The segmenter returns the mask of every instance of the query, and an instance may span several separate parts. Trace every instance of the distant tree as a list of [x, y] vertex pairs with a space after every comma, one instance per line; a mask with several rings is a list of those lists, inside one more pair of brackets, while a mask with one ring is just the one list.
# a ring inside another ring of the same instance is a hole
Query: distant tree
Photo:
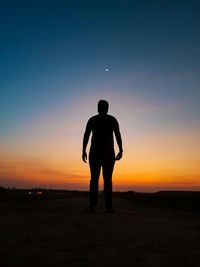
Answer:
[[6, 189], [2, 186], [0, 186], [0, 193], [4, 192]]

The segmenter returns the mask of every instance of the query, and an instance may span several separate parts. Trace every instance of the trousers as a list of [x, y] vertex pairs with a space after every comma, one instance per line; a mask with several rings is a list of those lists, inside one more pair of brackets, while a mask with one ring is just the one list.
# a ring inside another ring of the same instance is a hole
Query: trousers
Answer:
[[98, 158], [93, 157], [90, 155], [89, 159], [90, 171], [91, 175], [90, 184], [90, 207], [95, 207], [98, 203], [98, 190], [99, 180], [101, 169], [102, 169], [103, 178], [104, 182], [104, 193], [106, 209], [108, 209], [112, 208], [112, 175], [114, 167], [115, 161], [114, 157], [108, 158]]

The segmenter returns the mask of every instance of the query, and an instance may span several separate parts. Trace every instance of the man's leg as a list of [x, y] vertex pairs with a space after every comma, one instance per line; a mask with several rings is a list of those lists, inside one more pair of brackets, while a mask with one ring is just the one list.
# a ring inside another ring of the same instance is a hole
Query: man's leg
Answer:
[[103, 162], [103, 170], [104, 188], [105, 202], [106, 206], [106, 210], [108, 211], [112, 209], [112, 175], [114, 167], [115, 160], [105, 160], [107, 161]]
[[92, 209], [97, 205], [98, 201], [98, 185], [100, 173], [101, 168], [101, 164], [99, 160], [95, 160], [90, 158], [89, 162], [90, 166], [91, 179], [90, 182], [90, 208], [92, 208]]

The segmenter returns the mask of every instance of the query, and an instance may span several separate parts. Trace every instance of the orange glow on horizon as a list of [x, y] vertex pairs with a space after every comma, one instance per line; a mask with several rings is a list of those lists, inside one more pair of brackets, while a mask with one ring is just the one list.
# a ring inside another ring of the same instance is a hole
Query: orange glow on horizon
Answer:
[[[63, 107], [57, 110], [36, 118], [20, 129], [17, 133], [6, 136], [1, 140], [0, 169], [0, 185], [5, 186], [28, 187], [37, 187], [73, 189], [80, 189], [88, 190], [90, 176], [88, 164], [83, 163], [81, 159], [82, 140], [85, 127], [88, 118], [92, 115], [91, 110], [95, 113], [96, 101], [100, 96], [93, 96], [90, 98], [85, 98], [77, 101], [76, 105], [69, 107], [67, 111]], [[143, 129], [151, 118], [160, 111], [160, 108], [147, 103], [134, 102], [127, 97], [123, 103], [130, 103], [119, 111], [117, 106], [120, 106], [122, 95], [109, 97], [116, 99], [112, 114], [119, 120], [122, 135], [124, 152], [123, 159], [116, 163], [113, 176], [113, 188], [119, 190], [133, 190], [137, 188], [142, 191], [143, 189], [153, 191], [159, 188], [187, 189], [200, 190], [200, 159], [198, 143], [200, 130], [198, 127], [191, 129], [183, 129], [175, 127], [166, 131], [161, 128], [151, 128], [148, 132]], [[102, 176], [99, 183], [102, 188]], [[171, 108], [167, 107], [167, 112]], [[89, 152], [89, 144], [87, 150]], [[71, 117], [73, 113], [73, 120]]]
[[[4, 184], [1, 185], [10, 186], [12, 185], [16, 187], [22, 186], [27, 188], [34, 187], [66, 189], [88, 190], [90, 177], [89, 166], [80, 161], [79, 166], [72, 166], [68, 169], [66, 166], [57, 164], [53, 165], [44, 164], [33, 161], [22, 160], [10, 162], [4, 159], [4, 165], [1, 161], [0, 179]], [[179, 188], [181, 190], [200, 190], [200, 181], [198, 173], [197, 174], [189, 175], [186, 170], [181, 172], [177, 175], [173, 175], [173, 172], [157, 171], [148, 170], [142, 173], [141, 171], [133, 172], [133, 168], [128, 169], [124, 169], [123, 163], [122, 161], [116, 163], [116, 164], [113, 176], [113, 189], [120, 191], [136, 190], [143, 191], [156, 191], [159, 189], [175, 189]], [[103, 188], [103, 180], [101, 175], [100, 180], [100, 188]], [[158, 165], [156, 169], [160, 169]]]

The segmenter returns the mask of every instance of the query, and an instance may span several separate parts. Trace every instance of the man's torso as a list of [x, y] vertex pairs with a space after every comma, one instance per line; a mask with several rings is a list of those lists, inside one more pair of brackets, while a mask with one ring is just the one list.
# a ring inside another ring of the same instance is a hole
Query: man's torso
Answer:
[[118, 126], [117, 120], [112, 116], [107, 114], [103, 115], [97, 115], [91, 118], [88, 122], [90, 128], [92, 132], [92, 138], [91, 143], [90, 154], [95, 155], [97, 155], [105, 157], [113, 157], [114, 155], [114, 142], [113, 133]]

